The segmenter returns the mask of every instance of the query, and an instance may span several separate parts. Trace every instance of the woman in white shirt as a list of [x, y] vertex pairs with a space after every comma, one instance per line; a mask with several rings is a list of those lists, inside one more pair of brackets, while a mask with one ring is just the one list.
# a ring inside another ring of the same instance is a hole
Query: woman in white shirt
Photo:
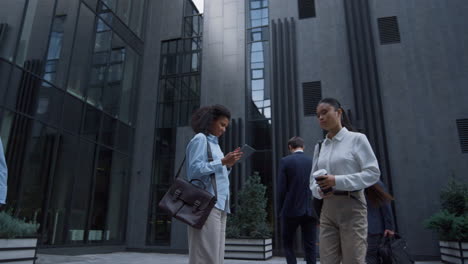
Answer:
[[[319, 199], [324, 199], [320, 219], [320, 264], [352, 264], [365, 264], [367, 244], [367, 213], [366, 202], [363, 190], [379, 181], [380, 173], [378, 163], [368, 140], [364, 134], [354, 132], [344, 110], [335, 98], [325, 98], [320, 101], [317, 107], [317, 115], [321, 128], [328, 132], [322, 143], [317, 145], [315, 149], [312, 174], [322, 169], [324, 173], [315, 174], [315, 178], [311, 175], [310, 187], [314, 196]], [[332, 191], [326, 192], [327, 188]]]

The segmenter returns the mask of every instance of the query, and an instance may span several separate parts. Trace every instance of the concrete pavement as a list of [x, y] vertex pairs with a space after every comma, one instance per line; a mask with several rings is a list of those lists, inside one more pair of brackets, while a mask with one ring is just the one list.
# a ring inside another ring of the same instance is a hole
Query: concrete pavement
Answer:
[[[35, 264], [188, 264], [188, 259], [187, 255], [172, 254], [152, 253], [121, 252], [116, 253], [102, 254], [82, 255], [76, 256], [54, 255], [38, 254], [38, 259]], [[285, 264], [286, 262], [284, 258], [279, 257], [275, 257], [266, 261], [254, 261], [250, 260], [246, 261], [236, 260], [225, 260], [224, 264], [248, 264], [252, 263], [263, 264]], [[417, 264], [439, 264], [442, 262], [417, 262]], [[302, 264], [306, 262], [298, 259], [298, 264]]]

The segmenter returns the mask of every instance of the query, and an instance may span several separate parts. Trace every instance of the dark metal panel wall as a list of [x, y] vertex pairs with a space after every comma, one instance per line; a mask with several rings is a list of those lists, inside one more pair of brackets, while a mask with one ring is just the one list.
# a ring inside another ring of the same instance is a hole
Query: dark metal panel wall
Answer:
[[[298, 87], [296, 58], [297, 54], [296, 27], [294, 19], [289, 19], [280, 19], [271, 21], [271, 65], [272, 110], [273, 163], [273, 187], [276, 191], [277, 164], [278, 166], [280, 159], [288, 154], [287, 142], [290, 137], [299, 136], [299, 119], [299, 92]], [[277, 254], [281, 248], [280, 232], [277, 232], [275, 238], [275, 254]], [[275, 230], [280, 230], [280, 224], [277, 220], [275, 223]], [[277, 202], [275, 198], [274, 204], [276, 209]]]
[[376, 58], [374, 39], [372, 31], [372, 26], [371, 17], [368, 0], [356, 0], [352, 1], [344, 1], [347, 26], [348, 40], [353, 86], [355, 106], [356, 111], [353, 114], [353, 122], [362, 132], [366, 134], [373, 147], [379, 162], [383, 178], [387, 183], [391, 193], [392, 192], [391, 171], [389, 166], [388, 151], [386, 140], [384, 120]]

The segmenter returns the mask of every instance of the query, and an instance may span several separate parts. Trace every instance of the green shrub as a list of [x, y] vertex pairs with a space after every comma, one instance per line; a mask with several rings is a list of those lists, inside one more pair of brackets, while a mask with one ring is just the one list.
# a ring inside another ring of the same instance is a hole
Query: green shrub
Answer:
[[266, 185], [261, 184], [258, 172], [256, 172], [250, 177], [249, 177], [239, 193], [239, 204], [237, 208], [236, 213], [228, 218], [226, 233], [228, 238], [271, 238], [271, 231], [266, 221], [267, 215], [266, 208], [267, 204], [266, 193]]
[[451, 179], [447, 187], [441, 191], [440, 197], [442, 210], [433, 215], [428, 219], [424, 223], [426, 227], [439, 233], [439, 239], [447, 241], [468, 241], [468, 184], [456, 182], [454, 179]]
[[35, 236], [37, 231], [39, 227], [39, 224], [33, 222], [28, 224], [26, 221], [16, 218], [12, 216], [6, 212], [0, 212], [0, 238], [9, 238], [24, 237], [28, 237]]

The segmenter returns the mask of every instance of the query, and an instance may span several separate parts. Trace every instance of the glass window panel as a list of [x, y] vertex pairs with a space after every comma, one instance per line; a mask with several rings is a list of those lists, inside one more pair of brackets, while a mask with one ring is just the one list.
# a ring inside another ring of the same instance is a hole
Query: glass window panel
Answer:
[[97, 138], [101, 120], [101, 111], [100, 111], [95, 108], [91, 106], [87, 106], [86, 109], [84, 125], [83, 129], [82, 134], [89, 139], [97, 142]]
[[260, 63], [251, 63], [251, 69], [263, 69], [264, 67], [264, 63], [262, 62], [258, 62]]
[[262, 36], [261, 32], [252, 32], [251, 35], [251, 41], [258, 41], [262, 40]]
[[125, 59], [126, 49], [123, 47], [119, 48], [117, 48], [112, 50], [111, 53], [111, 57], [110, 61], [113, 62], [123, 62]]
[[251, 1], [250, 6], [251, 9], [256, 9], [261, 7], [261, 1]]
[[264, 90], [264, 79], [259, 79], [257, 80], [252, 80], [252, 90]]
[[252, 52], [259, 51], [263, 51], [263, 43], [261, 42], [253, 42], [255, 43], [251, 43], [251, 48]]
[[106, 7], [110, 9], [115, 10], [117, 6], [117, 0], [102, 0], [102, 1], [105, 5]]
[[94, 45], [93, 40], [95, 25], [94, 26], [95, 17], [94, 13], [85, 5], [81, 4], [76, 33], [78, 37], [75, 40], [74, 48], [70, 65], [70, 77], [67, 88], [69, 92], [81, 98], [83, 97], [84, 91], [88, 84], [87, 79], [89, 72], [89, 61], [91, 57], [88, 50]]
[[97, 52], [110, 50], [111, 45], [111, 41], [112, 35], [111, 31], [104, 31], [102, 32], [97, 32], [96, 35], [95, 48], [93, 49]]
[[76, 170], [79, 165], [76, 162], [78, 158], [79, 141], [77, 137], [64, 133], [58, 142], [59, 145], [58, 150], [56, 167], [52, 185], [52, 191], [48, 211], [47, 233], [48, 240], [48, 244], [63, 244], [68, 235], [66, 231], [66, 222], [68, 214], [70, 213], [68, 201], [73, 197], [71, 197]]
[[106, 226], [106, 231], [109, 233], [105, 240], [114, 241], [123, 241], [125, 230], [125, 219], [127, 215], [128, 186], [129, 180], [129, 157], [116, 152], [114, 152], [112, 160], [111, 175], [109, 190], [107, 221]]
[[184, 55], [183, 56], [184, 60], [183, 62], [182, 69], [182, 73], [187, 73], [191, 71], [192, 62], [191, 61], [191, 56], [192, 58], [191, 54], [186, 54]]
[[271, 100], [266, 100], [264, 101], [265, 107], [267, 107], [271, 105]]
[[133, 118], [133, 114], [135, 109], [134, 100], [134, 93], [137, 86], [137, 80], [135, 77], [138, 71], [140, 56], [130, 48], [127, 48], [125, 62], [121, 92], [120, 103], [119, 119], [124, 122], [128, 124], [132, 124]]
[[264, 76], [263, 69], [258, 69], [256, 70], [252, 70], [252, 79], [259, 79], [264, 78]]
[[168, 52], [168, 42], [162, 42], [161, 53], [163, 54], [167, 54]]
[[264, 114], [265, 118], [271, 118], [271, 109], [272, 108], [268, 107], [264, 109]]
[[9, 61], [13, 61], [13, 59], [17, 46], [16, 42], [20, 31], [21, 21], [23, 17], [23, 13], [25, 6], [26, 0], [2, 0], [2, 7], [0, 10], [0, 14], [1, 20], [0, 24], [3, 24], [5, 32], [6, 32], [2, 39], [1, 43], [0, 56], [1, 57]]
[[263, 0], [262, 3], [263, 8], [264, 7], [268, 7], [268, 0]]
[[131, 140], [132, 128], [122, 123], [121, 122], [118, 126], [117, 149], [123, 152], [128, 153], [130, 150]]
[[256, 10], [251, 10], [250, 13], [251, 17], [249, 18], [252, 20], [261, 19], [262, 17], [262, 10], [260, 9]]
[[75, 175], [76, 179], [73, 188], [73, 194], [71, 197], [71, 203], [68, 236], [67, 241], [72, 244], [77, 243], [84, 243], [84, 237], [88, 216], [89, 202], [91, 198], [91, 182], [94, 172], [94, 164], [96, 144], [90, 142], [82, 139], [80, 142], [79, 148], [75, 150], [79, 152], [79, 158], [78, 162], [79, 166], [76, 166], [76, 173]]
[[259, 51], [261, 52], [251, 52], [251, 62], [254, 63], [258, 62], [262, 62], [264, 61], [263, 52], [264, 51]]
[[117, 15], [124, 23], [128, 25], [129, 21], [130, 14], [131, 8], [132, 0], [120, 0], [118, 1], [117, 10]]
[[[5, 116], [9, 125], [2, 124], [2, 136], [8, 132], [7, 142], [3, 142], [6, 146], [6, 150], [5, 154], [8, 168], [8, 195], [7, 200], [9, 204], [14, 205], [19, 213], [19, 217], [40, 222], [44, 213], [42, 210], [43, 201], [47, 192], [47, 187], [50, 182], [50, 177], [53, 170], [52, 165], [54, 161], [53, 154], [57, 141], [57, 131], [38, 122], [21, 115], [6, 112]], [[42, 232], [47, 233], [47, 227], [42, 227]], [[46, 241], [46, 236], [42, 238]]]
[[198, 53], [194, 53], [193, 55], [192, 53], [192, 60], [191, 71], [193, 72], [197, 72], [199, 69], [199, 55]]
[[268, 8], [263, 8], [262, 11], [262, 18], [268, 18]]
[[177, 49], [177, 41], [169, 41], [169, 53], [174, 54], [172, 53], [176, 53]]
[[91, 222], [89, 227], [88, 242], [94, 243], [109, 240], [110, 234], [106, 224], [109, 211], [109, 197], [110, 181], [113, 151], [104, 147], [100, 147], [98, 154], [98, 162], [96, 168], [94, 182], [94, 187], [93, 204], [91, 216]]
[[62, 124], [63, 128], [70, 131], [74, 133], [79, 133], [79, 131], [81, 126], [83, 106], [83, 102], [72, 95], [65, 95], [65, 100], [63, 108], [63, 113]]
[[24, 66], [26, 61], [39, 60], [43, 61], [49, 40], [49, 34], [43, 34], [43, 32], [50, 32], [50, 26], [52, 22], [54, 14], [53, 13], [55, 2], [55, 0], [29, 0], [28, 3], [26, 13], [23, 22], [22, 30], [17, 52], [16, 63], [20, 66]]
[[122, 80], [123, 76], [123, 64], [121, 63], [117, 63], [119, 64], [113, 64], [109, 66], [108, 78], [108, 82], [119, 82]]
[[254, 102], [257, 108], [263, 108], [264, 104], [263, 105], [263, 101], [256, 101]]
[[62, 109], [63, 99], [63, 92], [56, 88], [49, 85], [41, 85], [38, 92], [37, 97], [35, 114], [36, 118], [50, 124], [54, 125], [58, 125]]
[[[25, 87], [31, 86], [31, 84], [25, 86], [24, 78], [27, 74], [23, 75], [23, 71], [16, 67], [11, 67], [11, 70], [9, 78], [9, 82], [7, 86], [8, 88], [6, 92], [6, 97], [4, 100], [5, 105], [13, 109], [24, 109], [20, 111], [29, 111], [30, 114], [33, 113], [33, 110], [24, 110], [25, 107], [21, 107], [21, 100], [25, 97], [21, 95], [20, 91], [24, 91]], [[36, 79], [32, 79], [37, 83], [40, 81]], [[8, 78], [4, 80], [8, 82]]]
[[263, 26], [267, 26], [269, 23], [269, 19], [267, 18], [263, 18], [261, 22], [262, 27]]
[[100, 133], [100, 141], [101, 143], [106, 145], [112, 147], [114, 146], [116, 130], [117, 120], [105, 114], [103, 116], [102, 127]]
[[9, 87], [8, 83], [11, 75], [12, 68], [11, 64], [8, 63], [4, 61], [0, 60], [0, 105], [3, 105], [6, 95], [6, 93]]
[[256, 101], [263, 100], [264, 98], [264, 92], [263, 90], [260, 90], [256, 91], [252, 91], [252, 100]]
[[262, 19], [253, 19], [255, 20], [251, 20], [251, 27], [257, 27], [262, 25]]

